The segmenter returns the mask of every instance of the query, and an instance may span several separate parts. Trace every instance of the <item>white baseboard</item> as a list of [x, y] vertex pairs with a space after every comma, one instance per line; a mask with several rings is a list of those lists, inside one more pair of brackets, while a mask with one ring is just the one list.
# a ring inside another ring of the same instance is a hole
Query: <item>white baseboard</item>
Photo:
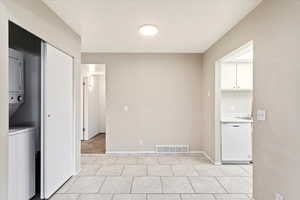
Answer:
[[106, 151], [106, 154], [154, 154], [157, 152], [153, 151]]
[[204, 154], [204, 155], [206, 154], [202, 151], [195, 151], [185, 152], [169, 153], [159, 153], [155, 151], [107, 151], [106, 154]]

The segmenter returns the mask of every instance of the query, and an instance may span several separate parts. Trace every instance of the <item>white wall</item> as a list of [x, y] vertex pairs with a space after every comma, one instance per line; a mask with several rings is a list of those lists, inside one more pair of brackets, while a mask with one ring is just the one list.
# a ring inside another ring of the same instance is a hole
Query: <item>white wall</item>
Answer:
[[87, 106], [88, 104], [87, 113], [87, 119], [88, 123], [87, 130], [87, 134], [85, 139], [90, 139], [99, 133], [100, 115], [100, 100], [99, 77], [96, 75], [94, 75], [89, 77], [89, 81], [87, 89], [87, 102], [88, 100]]
[[[155, 144], [189, 144], [193, 151], [201, 150], [200, 145], [200, 136], [202, 131], [201, 92], [202, 57], [201, 54], [96, 54], [82, 54], [82, 61], [87, 64], [92, 63], [106, 64], [106, 123], [107, 127], [106, 142], [108, 151], [154, 151]], [[123, 110], [126, 105], [128, 107], [128, 111]]]
[[299, 127], [300, 121], [299, 115], [300, 111], [300, 84], [299, 86], [300, 78], [299, 56], [300, 48], [300, 2], [297, 0], [264, 0], [260, 5], [205, 53], [203, 59], [203, 110], [205, 114], [203, 123], [204, 129], [204, 133], [201, 138], [201, 146], [213, 159], [215, 155], [214, 112], [215, 62], [230, 52], [252, 40], [254, 41], [254, 108], [255, 114], [258, 109], [267, 109], [267, 121], [254, 121], [254, 198], [257, 200], [274, 200], [276, 192], [282, 193], [285, 199], [290, 200], [299, 200], [299, 183], [300, 175], [299, 171], [300, 161], [299, 153], [300, 141]]
[[227, 115], [227, 116], [234, 113], [238, 113], [251, 114], [252, 110], [252, 92], [250, 91], [222, 91], [221, 94], [221, 116]]
[[[76, 121], [77, 139], [75, 144], [76, 154], [80, 155], [79, 136], [79, 130], [81, 130], [80, 117], [80, 98], [79, 94], [80, 82], [80, 75], [79, 70], [80, 62], [80, 49], [81, 41], [80, 37], [76, 34], [60, 19], [47, 7], [40, 0], [28, 0], [24, 1], [16, 0], [2, 0], [0, 3], [0, 28], [1, 32], [0, 37], [0, 61], [1, 65], [0, 70], [0, 130], [0, 178], [0, 199], [7, 199], [7, 166], [8, 162], [7, 157], [7, 147], [8, 139], [7, 135], [8, 131], [8, 20], [10, 20], [36, 35], [42, 39], [63, 50], [74, 57], [75, 66], [74, 71], [75, 91], [75, 99], [76, 107], [75, 111], [77, 112]], [[76, 162], [76, 171], [80, 168], [79, 156]]]

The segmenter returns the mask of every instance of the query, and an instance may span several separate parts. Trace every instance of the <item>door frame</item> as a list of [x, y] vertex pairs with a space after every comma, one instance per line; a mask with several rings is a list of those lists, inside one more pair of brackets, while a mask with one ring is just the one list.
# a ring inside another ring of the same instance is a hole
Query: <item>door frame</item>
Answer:
[[8, 199], [8, 138], [9, 122], [8, 95], [8, 88], [9, 84], [8, 75], [8, 69], [9, 63], [8, 59], [9, 55], [9, 45], [8, 47], [9, 32], [8, 28], [9, 16], [7, 9], [1, 1], [0, 4], [0, 28], [1, 32], [0, 37], [0, 92], [0, 111], [1, 109], [0, 116], [0, 156], [1, 160], [0, 165], [0, 199]]
[[[235, 49], [219, 59], [215, 62], [215, 72], [214, 76], [215, 80], [214, 85], [214, 113], [215, 117], [214, 122], [214, 162], [215, 165], [221, 165], [222, 163], [222, 155], [221, 128], [221, 64], [224, 60], [229, 58], [240, 53], [243, 53], [246, 48], [252, 47], [254, 52], [254, 43], [252, 39], [251, 41], [249, 41], [245, 44]], [[252, 145], [252, 150], [253, 148], [253, 143]]]

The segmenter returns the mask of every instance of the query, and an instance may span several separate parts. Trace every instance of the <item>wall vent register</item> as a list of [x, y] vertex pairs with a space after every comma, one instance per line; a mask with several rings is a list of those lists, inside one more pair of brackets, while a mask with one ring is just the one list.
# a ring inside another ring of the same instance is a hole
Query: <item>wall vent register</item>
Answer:
[[189, 145], [156, 145], [156, 152], [159, 153], [184, 153], [189, 152]]

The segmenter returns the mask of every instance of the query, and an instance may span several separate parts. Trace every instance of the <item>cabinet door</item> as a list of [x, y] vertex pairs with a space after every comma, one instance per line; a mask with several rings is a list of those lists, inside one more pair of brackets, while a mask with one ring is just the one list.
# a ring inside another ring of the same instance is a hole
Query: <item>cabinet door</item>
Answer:
[[237, 85], [238, 89], [249, 89], [249, 90], [253, 88], [253, 64], [251, 63], [240, 63], [238, 64], [237, 65]]
[[14, 136], [9, 136], [9, 153], [8, 157], [9, 161], [8, 168], [8, 199], [11, 200], [17, 200], [18, 190], [17, 191], [18, 179], [17, 174], [18, 170], [17, 159], [18, 154], [17, 151], [17, 138]]
[[221, 66], [221, 89], [235, 89], [236, 87], [236, 64], [232, 63], [223, 63]]
[[35, 141], [34, 132], [28, 132], [20, 134], [19, 134], [15, 136], [17, 140], [17, 147], [16, 145], [17, 151], [17, 163], [18, 168], [17, 172], [18, 180], [18, 189], [17, 187], [18, 193], [18, 200], [25, 199], [31, 199], [35, 194]]

